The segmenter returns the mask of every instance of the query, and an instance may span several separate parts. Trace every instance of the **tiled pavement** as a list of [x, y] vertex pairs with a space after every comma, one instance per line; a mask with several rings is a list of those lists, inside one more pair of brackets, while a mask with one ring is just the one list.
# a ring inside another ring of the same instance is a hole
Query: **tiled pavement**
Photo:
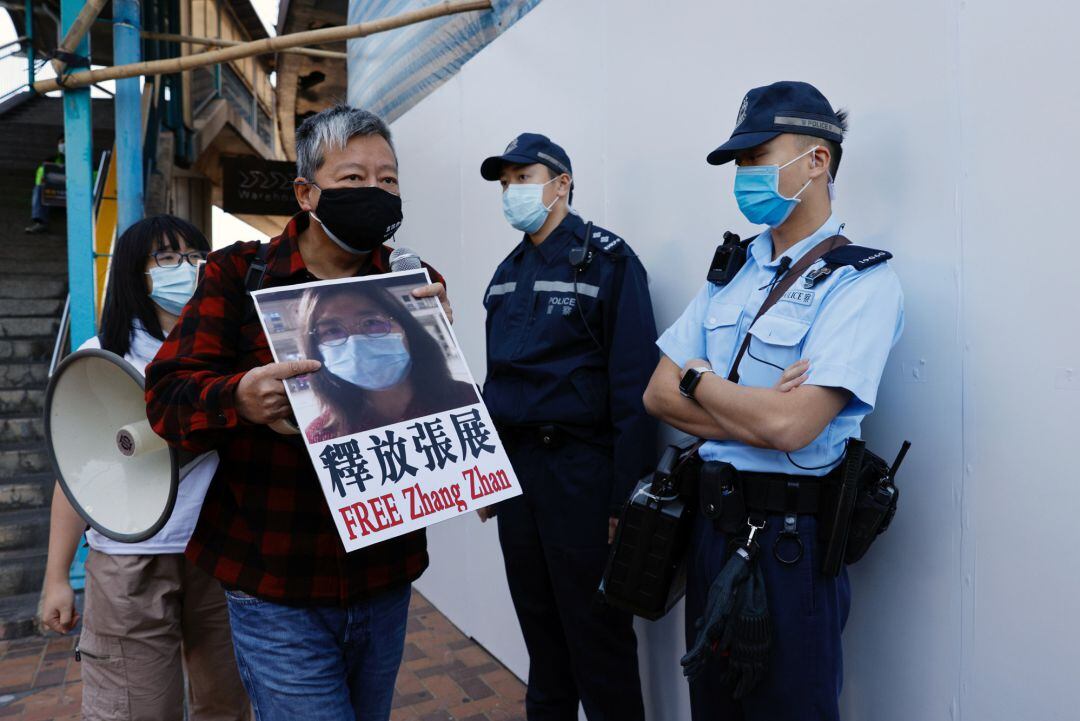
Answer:
[[[409, 617], [403, 665], [398, 675], [391, 719], [395, 721], [524, 721], [524, 685], [484, 650], [461, 633], [418, 592], [414, 592]], [[73, 660], [74, 637], [35, 637], [0, 643], [0, 719], [24, 721], [75, 721], [80, 718], [81, 681], [79, 664]]]

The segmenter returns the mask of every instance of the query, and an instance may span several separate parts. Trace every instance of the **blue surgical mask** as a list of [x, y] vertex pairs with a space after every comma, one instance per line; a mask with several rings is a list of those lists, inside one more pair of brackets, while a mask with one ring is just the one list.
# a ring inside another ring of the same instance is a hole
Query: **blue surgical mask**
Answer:
[[366, 390], [384, 390], [398, 384], [411, 369], [411, 357], [404, 345], [403, 334], [391, 333], [384, 336], [350, 335], [344, 344], [337, 345], [319, 344], [319, 348], [326, 368], [336, 376]]
[[771, 165], [765, 166], [742, 166], [737, 168], [734, 186], [734, 193], [740, 209], [746, 218], [752, 223], [776, 227], [785, 222], [800, 202], [799, 196], [811, 184], [812, 178], [791, 198], [787, 198], [779, 192], [779, 172], [784, 168], [816, 150], [820, 146], [815, 146], [782, 166]]
[[191, 298], [195, 290], [197, 273], [196, 268], [185, 261], [178, 266], [169, 268], [155, 267], [148, 272], [151, 278], [152, 286], [150, 294], [151, 300], [168, 313], [179, 316], [183, 308]]
[[503, 193], [502, 199], [504, 215], [509, 223], [516, 229], [530, 234], [538, 230], [543, 224], [558, 198], [553, 201], [551, 205], [545, 206], [542, 201], [543, 187], [558, 178], [554, 178], [546, 183], [540, 184], [512, 184], [507, 186]]

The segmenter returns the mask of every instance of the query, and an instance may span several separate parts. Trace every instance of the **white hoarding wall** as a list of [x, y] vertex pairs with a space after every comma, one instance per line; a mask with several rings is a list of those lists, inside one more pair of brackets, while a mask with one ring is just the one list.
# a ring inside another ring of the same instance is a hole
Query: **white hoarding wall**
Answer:
[[[1068, 120], [1080, 116], [1080, 93], [1072, 76], [1080, 58], [1073, 36], [1080, 10], [1065, 3], [915, 0], [907, 3], [750, 3], [545, 0], [395, 124], [406, 218], [398, 237], [446, 274], [455, 311], [455, 329], [472, 369], [482, 378], [485, 358], [482, 295], [494, 269], [518, 239], [501, 217], [498, 186], [480, 179], [479, 164], [521, 131], [546, 132], [569, 151], [576, 174], [575, 204], [584, 215], [624, 236], [648, 268], [658, 326], [668, 326], [696, 291], [723, 230], [750, 231], [730, 195], [734, 168], [706, 166], [704, 155], [728, 136], [745, 90], [780, 79], [809, 80], [849, 113], [851, 128], [838, 178], [836, 209], [853, 241], [891, 250], [906, 293], [907, 329], [885, 372], [877, 411], [864, 426], [872, 447], [891, 455], [904, 437], [915, 443], [900, 477], [902, 507], [891, 531], [852, 572], [854, 607], [845, 634], [845, 718], [881, 721], [983, 721], [1075, 719], [1075, 680], [1080, 661], [1075, 605], [1080, 579], [1074, 555], [1080, 475], [1074, 459], [1080, 422], [1080, 332], [1072, 223], [1078, 154]], [[443, 612], [523, 677], [528, 663], [508, 597], [495, 528], [470, 516], [431, 528], [432, 567], [417, 585]], [[683, 649], [680, 608], [659, 623], [638, 625], [649, 718], [663, 721], [689, 718], [677, 660]]]

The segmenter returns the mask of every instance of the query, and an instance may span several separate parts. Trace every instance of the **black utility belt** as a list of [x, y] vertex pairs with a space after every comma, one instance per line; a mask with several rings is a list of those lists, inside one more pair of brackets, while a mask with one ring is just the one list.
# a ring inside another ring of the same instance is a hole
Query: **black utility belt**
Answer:
[[565, 424], [547, 423], [548, 424], [513, 425], [495, 424], [501, 440], [511, 443], [518, 442], [537, 443], [543, 446], [555, 448], [569, 442], [577, 441], [601, 445], [611, 445], [611, 437], [603, 434], [597, 434], [596, 429]]
[[817, 517], [818, 535], [824, 550], [821, 570], [827, 575], [836, 576], [844, 564], [851, 564], [861, 559], [875, 539], [887, 530], [896, 511], [899, 492], [894, 483], [896, 473], [910, 445], [906, 441], [892, 466], [867, 449], [862, 439], [848, 439], [843, 462], [824, 477], [815, 476], [741, 472], [725, 462], [701, 462], [698, 487], [700, 513], [712, 520], [716, 529], [728, 534], [741, 533], [748, 528], [764, 528], [766, 515], [784, 515], [784, 530], [781, 535], [795, 533], [798, 515], [811, 514]]
[[822, 477], [816, 476], [739, 471], [729, 463], [707, 460], [700, 467], [698, 490], [702, 515], [713, 520], [729, 519], [732, 526], [745, 525], [747, 513], [770, 514], [817, 514], [822, 508], [825, 484], [833, 480], [833, 474]]

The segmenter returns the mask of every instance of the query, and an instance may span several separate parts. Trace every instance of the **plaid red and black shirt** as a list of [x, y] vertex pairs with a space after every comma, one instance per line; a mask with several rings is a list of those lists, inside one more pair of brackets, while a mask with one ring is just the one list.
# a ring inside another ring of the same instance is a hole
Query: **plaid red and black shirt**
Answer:
[[[301, 436], [283, 436], [263, 426], [239, 418], [234, 397], [241, 377], [251, 368], [273, 362], [273, 356], [246, 291], [245, 276], [259, 249], [256, 242], [240, 242], [209, 256], [200, 285], [146, 373], [147, 415], [155, 431], [174, 446], [193, 452], [218, 451], [221, 463], [207, 493], [196, 528], [185, 552], [188, 558], [229, 587], [281, 604], [346, 606], [418, 577], [428, 565], [425, 533], [421, 530], [346, 554]], [[299, 250], [298, 237], [309, 222], [306, 212], [290, 220], [282, 234], [270, 241], [264, 289], [318, 280], [307, 270]], [[388, 272], [390, 250], [383, 245], [370, 256], [358, 276]], [[444, 279], [429, 267], [433, 282]]]

